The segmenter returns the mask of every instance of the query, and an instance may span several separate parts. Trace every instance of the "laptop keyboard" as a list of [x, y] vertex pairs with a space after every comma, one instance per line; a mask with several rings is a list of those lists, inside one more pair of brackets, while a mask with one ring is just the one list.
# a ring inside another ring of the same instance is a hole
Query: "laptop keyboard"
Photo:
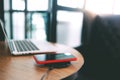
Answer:
[[31, 51], [38, 50], [40, 49], [35, 46], [37, 45], [34, 45], [31, 41], [25, 40], [19, 40], [17, 41], [18, 40], [14, 41], [14, 43], [18, 52], [25, 51]]

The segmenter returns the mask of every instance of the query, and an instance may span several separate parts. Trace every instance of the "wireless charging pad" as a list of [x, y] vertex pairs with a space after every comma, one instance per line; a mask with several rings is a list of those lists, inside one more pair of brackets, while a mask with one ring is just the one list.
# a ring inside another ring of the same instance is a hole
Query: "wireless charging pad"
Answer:
[[43, 67], [56, 68], [64, 68], [70, 66], [72, 64], [69, 62], [58, 62], [60, 63], [56, 63], [44, 64], [35, 64], [39, 67]]
[[61, 68], [68, 67], [70, 64], [70, 62], [58, 62], [60, 63], [56, 63], [44, 64], [44, 66], [55, 68]]

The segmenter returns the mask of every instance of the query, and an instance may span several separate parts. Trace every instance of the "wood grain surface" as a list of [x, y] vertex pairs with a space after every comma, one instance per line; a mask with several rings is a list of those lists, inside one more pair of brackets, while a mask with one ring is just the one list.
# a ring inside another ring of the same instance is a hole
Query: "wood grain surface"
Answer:
[[[33, 58], [33, 55], [19, 56], [14, 56], [10, 55], [10, 50], [9, 52], [8, 46], [5, 45], [5, 42], [0, 42], [0, 80], [40, 80], [40, 79], [48, 69], [47, 67], [41, 67], [37, 65], [36, 64]], [[53, 43], [47, 42], [49, 43], [44, 45], [45, 49], [46, 49], [47, 46], [52, 46], [53, 50], [54, 50], [58, 53], [63, 52], [69, 52], [76, 56], [77, 57], [77, 61], [72, 61], [70, 66], [66, 67], [67, 68], [54, 69], [50, 71], [48, 75], [46, 80], [59, 80], [63, 78], [67, 77], [73, 74], [79, 70], [80, 70], [80, 69], [84, 63], [84, 61], [83, 57], [79, 52], [74, 49], [67, 46], [55, 43]], [[48, 49], [47, 49], [48, 51], [50, 50]]]

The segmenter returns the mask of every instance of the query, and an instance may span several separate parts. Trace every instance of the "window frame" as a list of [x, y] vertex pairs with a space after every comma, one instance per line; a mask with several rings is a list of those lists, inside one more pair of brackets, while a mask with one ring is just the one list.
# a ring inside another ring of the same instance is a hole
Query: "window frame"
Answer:
[[[50, 6], [50, 7], [48, 8], [48, 11], [33, 10], [33, 11], [29, 11], [27, 10], [27, 0], [25, 0], [25, 9], [24, 10], [14, 10], [12, 9], [12, 0], [10, 0], [9, 6], [10, 7], [9, 10], [5, 10], [3, 9], [3, 12], [2, 13], [4, 14], [5, 13], [8, 12], [10, 14], [10, 35], [12, 36], [10, 38], [13, 39], [13, 24], [12, 23], [13, 23], [13, 18], [12, 15], [14, 12], [23, 12], [25, 14], [25, 25], [24, 25], [24, 28], [25, 28], [25, 35], [24, 36], [25, 38], [29, 38], [27, 37], [27, 32], [26, 32], [27, 29], [26, 29], [26, 27], [25, 27], [27, 25], [26, 22], [27, 22], [27, 15], [28, 13], [44, 13], [48, 15], [48, 18], [47, 19], [48, 19], [48, 24], [46, 25], [46, 27], [49, 27], [50, 24], [50, 10], [49, 9], [51, 8], [51, 5], [49, 4], [48, 6]], [[48, 31], [48, 29], [46, 30], [46, 35], [49, 36], [49, 32], [47, 32]], [[49, 3], [51, 2], [51, 0], [49, 0]], [[4, 6], [4, 1], [2, 6]], [[49, 40], [49, 38], [47, 37], [47, 40]], [[3, 12], [5, 12], [3, 13]]]
[[[13, 34], [12, 36], [13, 32], [13, 30], [12, 32], [13, 28], [12, 25], [13, 27], [12, 22], [12, 13], [16, 11], [17, 12], [25, 12], [25, 18], [27, 15], [27, 13], [30, 12], [47, 13], [48, 15], [48, 20], [46, 32], [47, 37], [47, 41], [56, 42], [58, 41], [56, 40], [57, 38], [56, 39], [57, 35], [56, 37], [57, 31], [56, 33], [57, 27], [57, 18], [56, 20], [57, 16], [57, 11], [60, 10], [66, 11], [79, 12], [83, 12], [83, 9], [74, 8], [68, 7], [57, 5], [57, 1], [59, 0], [49, 0], [49, 6], [48, 4], [49, 8], [48, 11], [27, 11], [27, 7], [26, 3], [27, 5], [27, 0], [25, 0], [25, 10], [21, 11], [23, 10], [12, 10], [12, 0], [10, 0], [10, 5], [11, 3], [10, 8], [10, 10], [8, 12], [10, 12], [10, 24], [11, 22], [10, 26], [11, 28], [10, 27], [11, 31], [10, 35], [11, 33], [11, 38], [13, 38]], [[25, 35], [25, 38], [27, 38], [27, 35]], [[2, 13], [7, 11], [2, 10], [4, 11]], [[25, 19], [25, 24], [26, 22], [26, 18]], [[4, 0], [0, 0], [3, 1], [4, 3]]]

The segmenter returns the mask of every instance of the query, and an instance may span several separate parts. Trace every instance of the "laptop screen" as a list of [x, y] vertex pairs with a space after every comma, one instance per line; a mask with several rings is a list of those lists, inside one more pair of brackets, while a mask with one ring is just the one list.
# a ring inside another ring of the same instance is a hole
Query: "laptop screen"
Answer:
[[6, 40], [7, 40], [8, 42], [9, 38], [7, 34], [7, 32], [4, 25], [3, 21], [0, 19], [0, 22], [1, 28], [3, 32], [3, 34]]
[[0, 25], [0, 41], [4, 41], [5, 39], [4, 33], [2, 27], [1, 22]]

